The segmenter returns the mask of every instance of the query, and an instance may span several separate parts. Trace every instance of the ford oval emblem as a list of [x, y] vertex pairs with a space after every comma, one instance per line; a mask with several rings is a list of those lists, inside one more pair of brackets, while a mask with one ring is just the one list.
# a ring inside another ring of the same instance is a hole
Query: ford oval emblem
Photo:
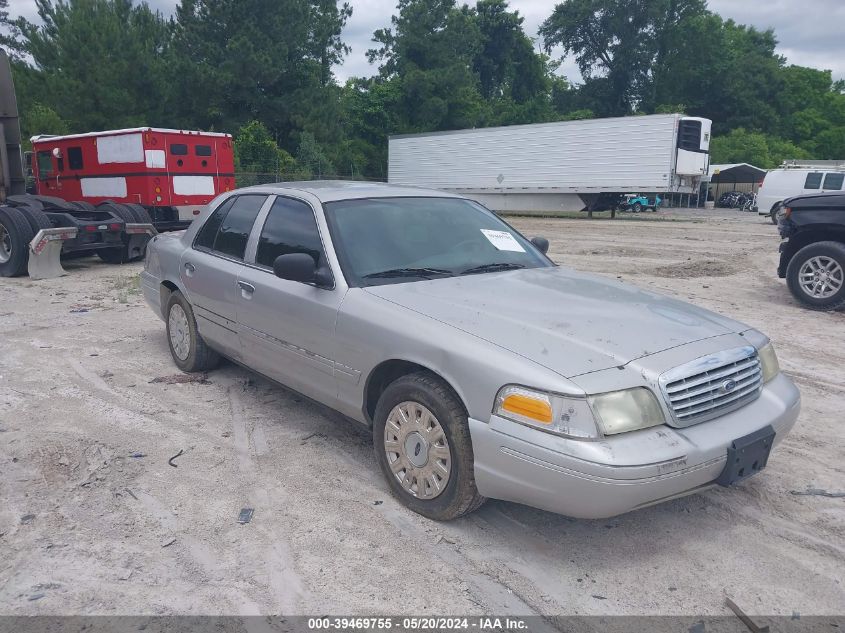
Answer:
[[736, 380], [730, 379], [721, 384], [721, 391], [726, 394], [731, 393], [736, 387]]

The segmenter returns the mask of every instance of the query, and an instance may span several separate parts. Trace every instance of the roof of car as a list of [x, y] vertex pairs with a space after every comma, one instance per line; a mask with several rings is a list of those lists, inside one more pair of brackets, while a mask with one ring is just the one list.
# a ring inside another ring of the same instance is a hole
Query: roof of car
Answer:
[[822, 192], [800, 195], [791, 197], [784, 200], [784, 206], [822, 206], [826, 205], [835, 206], [842, 206], [845, 202], [845, 192], [839, 191], [835, 192]]
[[283, 182], [264, 185], [258, 185], [247, 189], [266, 191], [271, 190], [288, 190], [308, 193], [316, 197], [322, 202], [329, 202], [343, 200], [382, 197], [461, 197], [457, 195], [438, 190], [396, 185], [378, 182], [329, 180]]

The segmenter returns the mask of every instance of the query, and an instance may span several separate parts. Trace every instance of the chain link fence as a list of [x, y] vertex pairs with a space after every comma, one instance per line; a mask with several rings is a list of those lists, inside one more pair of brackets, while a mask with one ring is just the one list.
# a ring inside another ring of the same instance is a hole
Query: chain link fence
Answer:
[[235, 172], [236, 187], [240, 188], [257, 185], [262, 185], [281, 182], [314, 181], [319, 180], [351, 180], [369, 182], [385, 182], [385, 179], [373, 178], [367, 178], [358, 176], [352, 177], [348, 174], [315, 174], [307, 172], [297, 171], [291, 172]]

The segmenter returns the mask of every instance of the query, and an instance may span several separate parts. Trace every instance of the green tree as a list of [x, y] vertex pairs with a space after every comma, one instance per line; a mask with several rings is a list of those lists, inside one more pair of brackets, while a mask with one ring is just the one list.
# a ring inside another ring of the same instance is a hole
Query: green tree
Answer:
[[623, 115], [633, 113], [641, 102], [649, 98], [652, 92], [651, 79], [655, 67], [659, 67], [669, 58], [671, 34], [683, 22], [706, 12], [705, 0], [565, 0], [556, 6], [554, 12], [539, 28], [547, 50], [560, 45], [565, 53], [574, 55], [595, 108], [601, 115]]
[[20, 41], [20, 31], [14, 21], [10, 19], [8, 9], [8, 0], [0, 0], [0, 48], [3, 48], [13, 60], [17, 58], [22, 49], [22, 45]]
[[784, 160], [794, 158], [802, 159], [811, 158], [807, 152], [790, 141], [786, 140], [760, 132], [748, 131], [742, 128], [738, 128], [725, 135], [713, 137], [711, 145], [711, 155], [713, 164], [740, 163], [745, 162], [761, 168], [768, 169], [779, 166]]
[[400, 0], [397, 14], [391, 18], [392, 27], [376, 30], [372, 40], [380, 47], [367, 51], [370, 62], [380, 61], [380, 79], [394, 81], [400, 96], [396, 105], [401, 131], [411, 132], [472, 127], [483, 117], [485, 105], [479, 91], [479, 83], [473, 68], [475, 58], [481, 49], [481, 34], [473, 12], [466, 6], [458, 8], [453, 0]]
[[34, 136], [43, 134], [56, 135], [62, 135], [70, 133], [70, 129], [66, 121], [61, 118], [52, 108], [38, 103], [32, 103], [27, 106], [25, 110], [21, 113], [21, 129], [24, 149], [28, 149], [31, 147], [30, 138]]
[[304, 173], [305, 177], [332, 175], [336, 175], [335, 167], [325, 153], [323, 149], [310, 132], [303, 132], [301, 138], [297, 154], [297, 161]]
[[236, 171], [263, 174], [279, 174], [290, 173], [296, 170], [296, 162], [290, 154], [279, 147], [264, 124], [254, 120], [241, 127], [234, 136], [234, 143], [235, 165]]
[[355, 78], [348, 80], [343, 89], [342, 105], [344, 132], [345, 139], [349, 139], [345, 145], [343, 155], [338, 158], [337, 164], [343, 166], [350, 164], [350, 175], [356, 172], [358, 176], [386, 179], [387, 149], [387, 137], [402, 130], [400, 107], [403, 98], [401, 80], [396, 77], [387, 79], [379, 78]]
[[[264, 122], [284, 147], [293, 147], [299, 131], [307, 126], [330, 133], [333, 121], [337, 119], [336, 103], [340, 93], [333, 84], [330, 68], [341, 61], [347, 49], [340, 40], [340, 33], [351, 12], [349, 5], [327, 0], [182, 0], [177, 7], [175, 29], [176, 75], [180, 78], [177, 85], [176, 110], [182, 124], [225, 130], [236, 129], [252, 119]], [[329, 100], [336, 102], [330, 107], [324, 107]]]
[[711, 118], [714, 122], [714, 132], [720, 134], [739, 127], [771, 133], [783, 133], [779, 104], [783, 82], [781, 76], [783, 59], [775, 53], [776, 40], [772, 31], [763, 31], [726, 21], [711, 12], [683, 19], [666, 38], [666, 54], [662, 63], [654, 66], [650, 96], [640, 106], [646, 111], [653, 111], [665, 104], [683, 104], [689, 114]]
[[37, 101], [55, 111], [73, 131], [89, 131], [132, 126], [161, 124], [165, 119], [169, 79], [165, 61], [170, 37], [167, 23], [160, 13], [151, 11], [146, 3], [135, 5], [129, 0], [35, 0], [41, 24], [19, 20], [24, 48], [34, 63], [29, 80], [30, 89], [38, 93]]

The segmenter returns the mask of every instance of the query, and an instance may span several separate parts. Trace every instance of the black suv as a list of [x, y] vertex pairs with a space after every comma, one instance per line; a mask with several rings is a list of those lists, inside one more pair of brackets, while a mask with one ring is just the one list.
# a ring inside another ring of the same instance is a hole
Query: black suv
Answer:
[[806, 307], [816, 310], [834, 310], [845, 306], [845, 193], [821, 193], [794, 197], [785, 200], [777, 215], [779, 232], [783, 240], [780, 247], [779, 277], [786, 278], [789, 289], [795, 298]]

